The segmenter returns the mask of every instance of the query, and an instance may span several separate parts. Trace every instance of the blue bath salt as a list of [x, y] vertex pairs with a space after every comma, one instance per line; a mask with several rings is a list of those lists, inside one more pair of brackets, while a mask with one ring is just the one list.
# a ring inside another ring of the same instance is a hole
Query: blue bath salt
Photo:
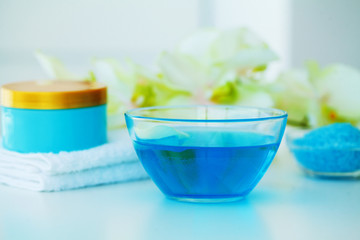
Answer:
[[305, 168], [315, 172], [330, 173], [345, 173], [359, 171], [360, 169], [360, 130], [359, 130], [348, 123], [336, 123], [313, 130], [308, 133], [301, 138], [296, 139], [293, 141], [291, 149], [299, 163]]
[[254, 133], [250, 133], [227, 131], [210, 131], [192, 130], [186, 129], [186, 137], [181, 134], [158, 139], [140, 140], [133, 141], [137, 153], [143, 165], [153, 180], [164, 194], [172, 197], [187, 198], [228, 198], [245, 196], [253, 189], [262, 177], [272, 161], [280, 144], [273, 137]]

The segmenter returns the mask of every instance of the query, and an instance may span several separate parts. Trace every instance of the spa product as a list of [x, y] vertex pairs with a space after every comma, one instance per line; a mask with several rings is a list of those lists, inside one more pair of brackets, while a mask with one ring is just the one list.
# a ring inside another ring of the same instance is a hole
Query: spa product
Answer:
[[86, 149], [106, 143], [107, 139], [106, 122], [106, 87], [102, 84], [84, 81], [29, 81], [27, 82], [20, 82], [3, 85], [1, 89], [1, 123], [2, 143], [4, 148], [10, 150], [23, 153], [46, 152], [51, 152], [56, 153], [62, 151], [70, 151]]
[[163, 193], [168, 197], [185, 201], [208, 202], [231, 201], [240, 199], [248, 194], [258, 183], [270, 165], [278, 149], [286, 123], [286, 113], [280, 110], [226, 106], [189, 106], [187, 107], [160, 107], [136, 109], [126, 113], [126, 122], [138, 156], [149, 175]]
[[288, 144], [296, 159], [305, 171], [310, 174], [320, 176], [332, 176], [336, 177], [353, 176], [360, 176], [360, 130], [347, 123], [336, 123], [330, 125], [309, 131], [294, 133], [288, 135]]

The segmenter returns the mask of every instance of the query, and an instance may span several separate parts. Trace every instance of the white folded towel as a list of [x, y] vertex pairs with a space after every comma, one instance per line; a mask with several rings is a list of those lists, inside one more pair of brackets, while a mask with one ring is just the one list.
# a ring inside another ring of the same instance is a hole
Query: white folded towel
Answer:
[[0, 147], [0, 182], [6, 185], [38, 191], [57, 191], [96, 185], [143, 179], [148, 177], [136, 155], [129, 137], [125, 130], [109, 132], [109, 143], [93, 148], [86, 150], [67, 152], [61, 152], [57, 154], [49, 153], [34, 153], [26, 154], [9, 151]]

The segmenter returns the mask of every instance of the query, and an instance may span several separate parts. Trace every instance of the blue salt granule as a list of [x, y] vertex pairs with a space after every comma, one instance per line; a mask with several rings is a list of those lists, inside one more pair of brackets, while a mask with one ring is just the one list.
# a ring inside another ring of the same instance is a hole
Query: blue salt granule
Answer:
[[330, 148], [343, 148], [356, 147], [360, 147], [360, 130], [359, 130], [348, 123], [336, 123], [330, 125], [313, 130], [308, 133], [302, 138], [296, 139], [294, 142], [294, 144], [302, 146], [308, 146], [325, 148], [329, 147]]
[[293, 141], [291, 149], [300, 164], [304, 167], [315, 172], [334, 173], [342, 173], [360, 171], [360, 130], [347, 123], [336, 123], [310, 131], [304, 137], [296, 139]]

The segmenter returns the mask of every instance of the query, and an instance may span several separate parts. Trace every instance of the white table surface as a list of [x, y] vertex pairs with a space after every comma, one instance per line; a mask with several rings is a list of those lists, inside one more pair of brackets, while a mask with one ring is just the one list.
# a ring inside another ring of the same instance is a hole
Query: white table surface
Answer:
[[360, 239], [360, 180], [336, 180], [316, 179], [304, 176], [289, 156], [275, 161], [254, 191], [242, 201], [222, 204], [204, 204], [184, 203], [166, 199], [150, 180], [146, 181], [118, 184], [54, 193], [41, 193], [0, 186], [0, 240], [25, 239], [99, 239], [103, 240], [112, 239], [187, 239], [263, 239], [285, 240], [307, 239], [325, 240], [336, 239]]

